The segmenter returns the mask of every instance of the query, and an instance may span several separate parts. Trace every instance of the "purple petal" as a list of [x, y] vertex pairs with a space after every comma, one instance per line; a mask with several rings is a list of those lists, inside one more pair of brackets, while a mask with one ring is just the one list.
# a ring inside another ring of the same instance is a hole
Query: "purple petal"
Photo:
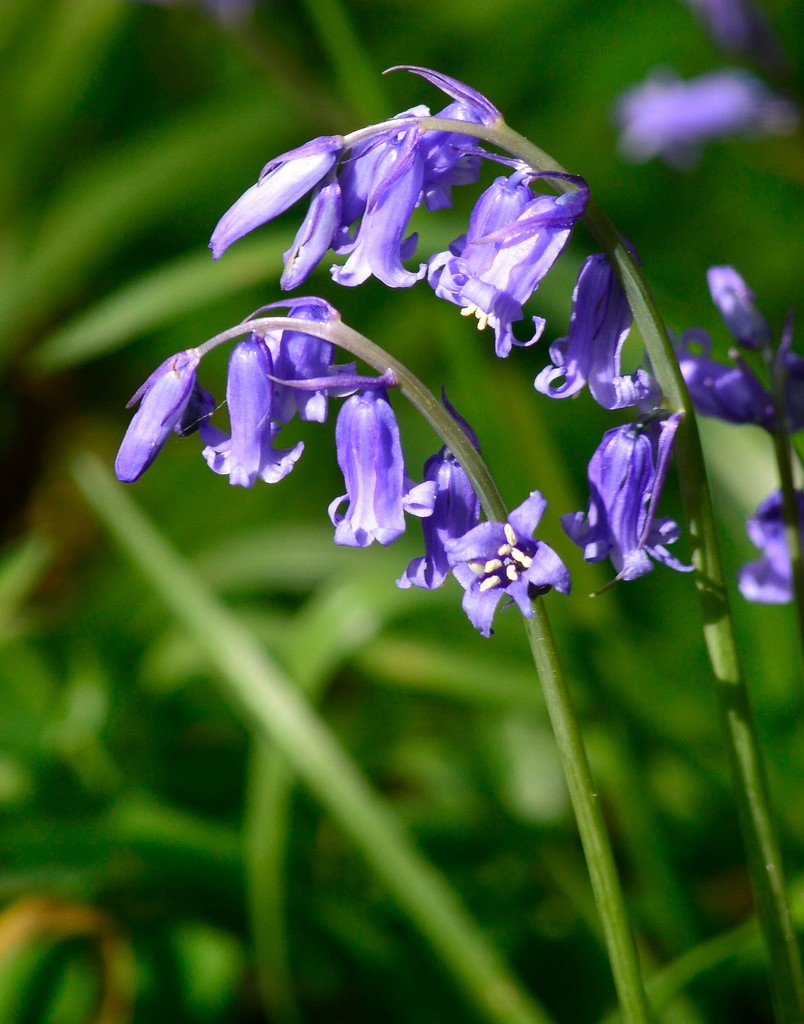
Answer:
[[421, 67], [408, 65], [398, 65], [388, 69], [385, 74], [396, 70], [407, 70], [424, 78], [446, 94], [476, 110], [484, 124], [492, 124], [502, 120], [502, 114], [489, 100], [477, 91], [455, 79], [442, 73]]

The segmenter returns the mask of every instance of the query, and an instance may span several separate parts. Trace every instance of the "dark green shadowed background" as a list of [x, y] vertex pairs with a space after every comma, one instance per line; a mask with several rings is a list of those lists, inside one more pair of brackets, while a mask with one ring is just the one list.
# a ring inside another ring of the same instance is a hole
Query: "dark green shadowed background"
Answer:
[[[483, 641], [464, 618], [455, 582], [432, 594], [393, 586], [421, 545], [418, 523], [390, 549], [335, 549], [326, 507], [341, 490], [332, 425], [293, 424], [285, 433], [307, 446], [295, 471], [279, 484], [242, 491], [206, 469], [197, 438], [172, 438], [143, 479], [123, 488], [109, 474], [129, 417], [124, 404], [156, 365], [278, 299], [280, 266], [305, 204], [235, 245], [215, 264], [206, 246], [213, 226], [269, 159], [320, 134], [344, 133], [422, 102], [436, 110], [447, 103], [425, 80], [381, 71], [400, 62], [436, 68], [484, 92], [516, 128], [589, 183], [594, 195], [638, 251], [671, 331], [706, 326], [723, 358], [730, 344], [705, 287], [708, 265], [731, 262], [745, 275], [777, 334], [790, 307], [801, 304], [803, 150], [801, 137], [712, 144], [688, 173], [620, 159], [609, 110], [619, 92], [661, 63], [692, 76], [727, 64], [683, 4], [421, 0], [265, 2], [247, 20], [222, 25], [196, 8], [104, 0], [0, 0], [0, 369], [4, 398], [0, 406], [0, 1024], [291, 1024], [328, 1022], [581, 1024], [614, 1019], [615, 1002], [603, 941], [548, 724], [516, 609], [497, 616], [495, 637]], [[552, 339], [565, 335], [575, 275], [592, 242], [581, 227], [531, 304], [549, 323], [540, 345], [496, 361], [491, 338], [428, 289], [336, 288], [324, 263], [302, 290], [331, 300], [348, 323], [393, 353], [469, 419], [510, 507], [538, 487], [550, 502], [538, 535], [561, 551], [573, 575], [573, 595], [546, 598], [582, 721], [658, 1018], [670, 1024], [761, 1024], [770, 1020], [768, 994], [691, 579], [664, 568], [590, 599], [611, 577], [610, 566], [588, 566], [560, 530], [559, 514], [586, 507], [586, 464], [604, 431], [622, 421], [589, 399], [551, 403], [531, 387]], [[804, 688], [792, 609], [745, 605], [734, 588], [736, 620], [770, 777], [798, 925], [804, 928]], [[775, 485], [771, 443], [756, 431], [703, 422], [729, 580], [756, 552], [744, 535], [744, 520]], [[442, 249], [463, 230], [480, 186], [456, 189], [454, 209], [416, 217], [422, 254]], [[789, 90], [802, 93], [802, 10], [778, 0], [765, 6], [790, 56]], [[395, 401], [411, 476], [439, 444], [413, 411]], [[219, 350], [202, 363], [201, 382], [222, 398], [227, 354]], [[243, 703], [232, 674], [271, 708], [268, 727]], [[661, 511], [679, 518], [678, 486], [671, 473]], [[626, 348], [630, 370], [641, 360], [637, 337]]]

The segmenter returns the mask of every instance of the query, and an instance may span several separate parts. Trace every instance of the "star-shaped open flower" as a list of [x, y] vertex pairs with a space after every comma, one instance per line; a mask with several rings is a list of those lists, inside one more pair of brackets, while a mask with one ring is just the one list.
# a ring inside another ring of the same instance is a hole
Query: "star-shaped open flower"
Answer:
[[487, 638], [492, 632], [491, 625], [499, 600], [503, 597], [509, 598], [507, 604], [515, 603], [526, 617], [533, 617], [532, 600], [553, 588], [565, 594], [571, 589], [569, 572], [553, 549], [541, 541], [534, 539], [533, 533], [548, 503], [539, 492], [534, 490], [523, 503], [510, 513], [507, 523], [488, 521], [475, 527], [463, 536], [446, 543], [447, 556], [455, 576], [464, 588], [463, 608], [473, 625]]

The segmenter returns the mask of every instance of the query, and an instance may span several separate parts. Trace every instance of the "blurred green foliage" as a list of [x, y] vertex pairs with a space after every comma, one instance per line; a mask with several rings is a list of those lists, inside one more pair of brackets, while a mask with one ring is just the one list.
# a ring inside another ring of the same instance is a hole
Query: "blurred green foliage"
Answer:
[[[432, 866], [472, 937], [504, 959], [555, 1021], [594, 1022], [613, 1010], [613, 992], [576, 833], [517, 615], [499, 615], [495, 638], [483, 642], [462, 617], [458, 589], [400, 593], [392, 584], [418, 548], [417, 529], [390, 550], [336, 550], [325, 506], [340, 489], [331, 426], [303, 425], [304, 459], [282, 484], [245, 493], [206, 471], [193, 439], [171, 441], [150, 473], [115, 500], [97, 463], [73, 461], [86, 448], [108, 467], [128, 420], [124, 403], [157, 364], [278, 298], [279, 260], [298, 222], [297, 210], [238, 244], [215, 265], [204, 247], [217, 219], [270, 158], [322, 132], [342, 132], [418, 103], [440, 104], [427, 83], [381, 70], [399, 62], [439, 68], [488, 94], [515, 127], [587, 180], [621, 232], [637, 246], [670, 328], [710, 327], [723, 354], [728, 343], [707, 298], [707, 265], [732, 262], [746, 275], [776, 330], [801, 295], [804, 152], [800, 138], [712, 145], [689, 174], [620, 162], [608, 111], [617, 93], [661, 62], [693, 75], [723, 62], [681, 3], [497, 0], [264, 2], [247, 21], [222, 26], [195, 9], [111, 0], [6, 0], [0, 6], [0, 108], [5, 113], [0, 178], [0, 454], [3, 477], [0, 601], [0, 1020], [15, 1024], [165, 1024], [310, 1020], [469, 1021], [483, 1018], [466, 979], [381, 864], [384, 841]], [[607, 570], [585, 565], [560, 532], [557, 516], [585, 505], [585, 463], [612, 419], [585, 398], [550, 404], [531, 389], [548, 343], [498, 363], [488, 340], [425, 287], [391, 293], [376, 284], [336, 291], [324, 267], [308, 285], [339, 307], [345, 320], [398, 356], [469, 418], [511, 506], [537, 486], [550, 500], [542, 536], [564, 554], [576, 584], [571, 599], [548, 599], [616, 846], [644, 961], [668, 1023], [768, 1021], [768, 1000], [691, 581], [663, 569], [590, 600]], [[748, 607], [735, 598], [735, 610], [790, 871], [799, 893], [804, 841], [801, 663], [790, 608]], [[315, 776], [317, 746], [273, 746], [223, 682], [229, 632], [200, 628], [194, 595], [225, 613], [290, 689], [308, 694], [309, 721], [345, 756], [389, 832], [370, 836]], [[744, 518], [774, 485], [769, 443], [752, 432], [704, 424], [728, 569], [755, 555], [743, 533]], [[565, 332], [572, 282], [589, 243], [581, 231], [537, 295], [550, 339]], [[767, 5], [795, 69], [788, 86], [801, 92], [804, 9], [778, 0]], [[462, 230], [476, 190], [466, 189], [453, 209], [419, 220], [423, 250], [440, 248]], [[435, 443], [409, 409], [398, 411], [413, 473]], [[159, 575], [159, 543], [191, 581], [183, 598]], [[209, 358], [203, 381], [223, 393], [224, 356]], [[664, 499], [667, 515], [681, 515], [672, 480]]]

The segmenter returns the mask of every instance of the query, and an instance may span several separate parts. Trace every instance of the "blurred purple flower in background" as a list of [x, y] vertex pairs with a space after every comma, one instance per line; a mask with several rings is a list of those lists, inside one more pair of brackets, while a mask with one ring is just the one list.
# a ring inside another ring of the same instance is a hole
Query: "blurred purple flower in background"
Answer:
[[769, 70], [779, 66], [784, 62], [784, 55], [764, 13], [748, 0], [682, 0], [700, 19], [714, 42], [726, 52], [754, 59]]
[[632, 87], [621, 96], [615, 105], [614, 118], [620, 132], [619, 147], [625, 157], [636, 162], [643, 162], [659, 156], [670, 165], [679, 169], [689, 168], [697, 161], [702, 145], [708, 141], [735, 136], [754, 138], [791, 133], [799, 124], [799, 112], [792, 102], [777, 94], [751, 73], [738, 69], [724, 69], [684, 81], [670, 68], [652, 73], [645, 81]]
[[[777, 490], [761, 503], [754, 514], [747, 522], [747, 532], [750, 539], [762, 552], [762, 558], [741, 567], [738, 578], [740, 591], [746, 600], [761, 603], [786, 603], [793, 600], [792, 579], [792, 567], [785, 537], [785, 528], [782, 495]], [[796, 497], [800, 528], [804, 528], [804, 493], [796, 490]]]
[[247, 16], [260, 0], [132, 0], [138, 2], [161, 6], [196, 6], [202, 9], [211, 16], [222, 22], [234, 22]]

